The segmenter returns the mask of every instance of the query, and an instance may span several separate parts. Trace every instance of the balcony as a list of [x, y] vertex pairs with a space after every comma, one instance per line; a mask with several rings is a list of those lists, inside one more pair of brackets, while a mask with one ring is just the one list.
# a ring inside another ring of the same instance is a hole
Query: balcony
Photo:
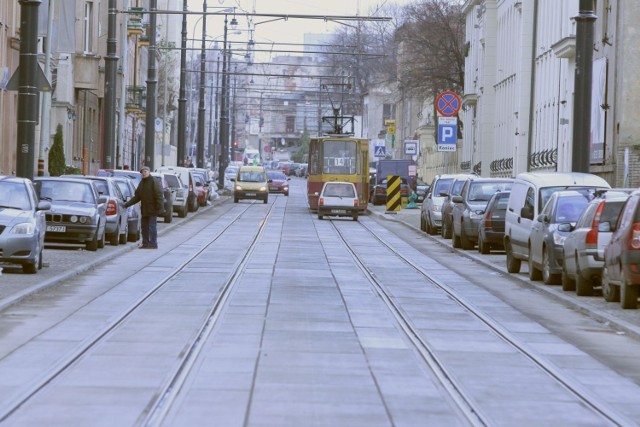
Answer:
[[125, 108], [128, 113], [142, 113], [146, 111], [146, 87], [142, 86], [126, 86], [126, 99]]
[[143, 7], [130, 7], [128, 16], [127, 31], [128, 36], [135, 35], [139, 35], [143, 34], [144, 30], [143, 25]]

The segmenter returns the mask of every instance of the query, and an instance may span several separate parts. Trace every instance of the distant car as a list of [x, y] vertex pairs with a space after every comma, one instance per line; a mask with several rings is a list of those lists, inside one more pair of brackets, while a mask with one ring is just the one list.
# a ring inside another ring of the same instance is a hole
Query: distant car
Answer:
[[532, 221], [529, 238], [529, 280], [543, 280], [545, 284], [556, 284], [560, 282], [564, 255], [564, 240], [569, 233], [558, 226], [565, 223], [575, 224], [593, 196], [594, 192], [587, 189], [575, 189], [558, 191], [552, 194], [538, 216]]
[[422, 203], [428, 190], [429, 186], [426, 184], [418, 184], [416, 188], [416, 193], [417, 197], [416, 199], [416, 203]]
[[[374, 186], [373, 192], [372, 203], [375, 205], [386, 204], [387, 200], [387, 180], [385, 177], [381, 182]], [[408, 198], [410, 194], [410, 188], [405, 178], [401, 178], [401, 182], [400, 187], [401, 198]]]
[[234, 165], [231, 165], [227, 166], [224, 172], [225, 179], [227, 179], [231, 181], [234, 181], [236, 177], [239, 167]]
[[640, 236], [640, 191], [634, 191], [626, 202], [620, 214], [613, 230], [609, 244], [605, 247], [602, 280], [603, 295], [606, 300], [612, 302], [619, 300], [622, 309], [636, 309], [638, 305], [638, 300], [640, 284]]
[[173, 212], [178, 213], [178, 218], [183, 218], [187, 216], [188, 210], [188, 189], [184, 185], [179, 175], [166, 172], [164, 175], [166, 181], [169, 186], [174, 191], [173, 208]]
[[282, 194], [288, 197], [289, 193], [289, 184], [290, 178], [285, 175], [282, 171], [276, 170], [268, 170], [267, 174], [269, 189], [269, 193], [273, 193]]
[[346, 216], [351, 217], [354, 221], [358, 221], [359, 201], [356, 190], [355, 185], [349, 182], [326, 182], [323, 186], [322, 190], [319, 194], [318, 205], [318, 219], [322, 220], [326, 216]]
[[165, 223], [171, 223], [173, 216], [173, 204], [175, 196], [175, 192], [173, 188], [169, 186], [164, 174], [160, 172], [152, 172], [151, 174], [158, 183], [162, 189], [163, 197], [163, 206], [162, 211], [160, 216]]
[[488, 178], [474, 177], [466, 180], [459, 196], [453, 196], [452, 199], [454, 206], [452, 212], [452, 230], [453, 246], [465, 249], [472, 249], [478, 240], [479, 226], [488, 202], [496, 192], [510, 190], [513, 183], [513, 179], [500, 178]]
[[503, 249], [505, 217], [510, 191], [502, 191], [494, 194], [487, 204], [480, 222], [478, 234], [478, 251], [483, 254], [488, 254], [493, 249]]
[[436, 235], [441, 230], [442, 224], [442, 217], [441, 212], [443, 203], [454, 178], [458, 177], [470, 177], [474, 175], [468, 174], [453, 175], [451, 174], [443, 174], [434, 176], [424, 201], [421, 206], [420, 219], [420, 229], [431, 235]]
[[[593, 294], [594, 286], [601, 285], [601, 278], [604, 262], [604, 250], [611, 238], [612, 230], [625, 203], [629, 196], [629, 192], [609, 190], [602, 192], [597, 192], [596, 197], [587, 206], [574, 227], [569, 223], [560, 224], [558, 228], [562, 231], [571, 231], [566, 237], [563, 246], [562, 287], [566, 292], [575, 290], [578, 296], [589, 296]], [[601, 223], [606, 224], [606, 228], [600, 228]]]
[[106, 219], [106, 208], [108, 196], [99, 194], [94, 182], [88, 179], [82, 178], [47, 177], [34, 177], [34, 186], [39, 199], [51, 202], [51, 208], [46, 214], [46, 226], [45, 243], [72, 243], [85, 245], [87, 250], [94, 251], [105, 246]]
[[172, 173], [179, 176], [187, 193], [187, 200], [188, 212], [193, 212], [197, 211], [199, 207], [198, 194], [198, 189], [197, 191], [193, 172], [189, 168], [174, 166], [162, 166], [156, 169], [156, 172], [168, 173]]
[[265, 205], [268, 201], [268, 196], [269, 192], [267, 174], [266, 170], [261, 166], [243, 166], [239, 168], [236, 176], [234, 186], [234, 202], [238, 203], [239, 200], [246, 199], [251, 199], [262, 200]]
[[208, 192], [209, 186], [206, 184], [202, 175], [197, 173], [192, 172], [192, 174], [198, 207], [203, 207], [207, 205], [208, 196]]
[[[128, 242], [135, 242], [140, 239], [141, 229], [141, 208], [139, 203], [137, 203], [127, 208], [128, 226]], [[114, 180], [120, 188], [121, 191], [125, 199], [125, 202], [134, 197], [136, 188], [133, 180], [125, 177], [114, 177]]]
[[100, 169], [96, 175], [102, 177], [104, 176], [109, 177], [123, 177], [128, 178], [133, 180], [136, 187], [142, 179], [142, 175], [139, 171], [120, 169]]
[[17, 264], [21, 265], [24, 273], [35, 274], [43, 265], [43, 249], [45, 244], [46, 224], [46, 213], [51, 207], [51, 203], [47, 201], [39, 201], [32, 183], [29, 179], [10, 176], [0, 176], [0, 262]]
[[193, 174], [198, 175], [202, 178], [201, 182], [205, 193], [205, 198], [204, 203], [199, 202], [200, 206], [202, 207], [206, 206], [206, 201], [210, 200], [212, 191], [213, 192], [215, 187], [217, 190], [217, 185], [212, 185], [215, 184], [212, 180], [208, 170], [204, 168], [190, 168], [190, 170]]
[[110, 245], [115, 246], [126, 243], [128, 239], [128, 215], [127, 210], [124, 206], [125, 201], [123, 195], [113, 177], [103, 177], [88, 175], [63, 175], [63, 177], [81, 177], [94, 181], [99, 194], [107, 196], [106, 211], [107, 220], [106, 221], [106, 237], [109, 241]]

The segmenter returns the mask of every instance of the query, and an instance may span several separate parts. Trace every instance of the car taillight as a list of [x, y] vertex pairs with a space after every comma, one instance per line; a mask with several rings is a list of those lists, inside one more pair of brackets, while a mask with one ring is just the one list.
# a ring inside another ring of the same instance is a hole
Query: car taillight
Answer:
[[591, 229], [587, 233], [585, 237], [585, 245], [587, 249], [592, 249], [597, 247], [598, 233], [599, 220], [601, 216], [602, 211], [604, 207], [604, 201], [599, 204], [597, 209], [593, 220], [591, 225]]
[[493, 213], [489, 212], [485, 215], [484, 222], [484, 227], [487, 228], [492, 228], [492, 214]]
[[113, 215], [117, 214], [117, 205], [115, 201], [111, 200], [109, 200], [107, 204], [106, 214], [109, 215]]
[[356, 199], [354, 199], [354, 204], [353, 202], [354, 207], [358, 207], [359, 205], [359, 201], [356, 197]]
[[322, 206], [324, 205], [324, 200], [323, 198], [319, 198], [319, 205]]
[[637, 222], [633, 224], [631, 232], [631, 237], [629, 243], [629, 248], [635, 250], [640, 249], [640, 223], [638, 222]]

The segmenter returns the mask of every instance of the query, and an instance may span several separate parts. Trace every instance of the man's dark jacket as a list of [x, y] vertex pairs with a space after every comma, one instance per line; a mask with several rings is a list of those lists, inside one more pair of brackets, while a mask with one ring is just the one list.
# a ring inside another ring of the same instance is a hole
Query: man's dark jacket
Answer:
[[133, 197], [125, 203], [126, 208], [140, 202], [141, 202], [141, 212], [142, 216], [158, 216], [163, 210], [163, 194], [160, 186], [153, 176], [149, 175], [141, 180], [137, 188]]

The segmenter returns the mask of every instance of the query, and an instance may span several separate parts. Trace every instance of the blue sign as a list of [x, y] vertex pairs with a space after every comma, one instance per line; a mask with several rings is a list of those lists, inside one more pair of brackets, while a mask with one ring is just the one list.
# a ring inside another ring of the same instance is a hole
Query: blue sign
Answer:
[[384, 146], [376, 146], [374, 152], [374, 156], [377, 157], [385, 157], [386, 155], [386, 147]]
[[455, 152], [457, 144], [457, 117], [438, 117], [438, 128], [437, 151], [442, 152]]

